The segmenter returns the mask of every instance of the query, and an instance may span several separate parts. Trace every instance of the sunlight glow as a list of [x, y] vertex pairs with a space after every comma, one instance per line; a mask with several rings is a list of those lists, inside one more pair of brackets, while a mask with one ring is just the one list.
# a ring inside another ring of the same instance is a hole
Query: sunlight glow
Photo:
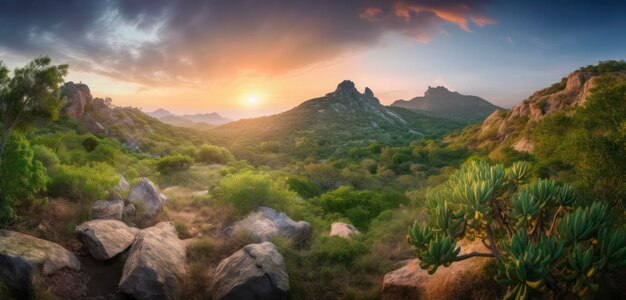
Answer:
[[252, 96], [248, 96], [245, 101], [246, 105], [251, 106], [255, 106], [259, 101], [259, 100], [258, 96], [254, 95], [250, 95]]

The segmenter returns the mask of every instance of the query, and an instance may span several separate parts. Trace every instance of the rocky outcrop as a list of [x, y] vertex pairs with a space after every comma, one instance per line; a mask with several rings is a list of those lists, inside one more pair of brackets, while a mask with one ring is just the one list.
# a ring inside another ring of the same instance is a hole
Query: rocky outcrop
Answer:
[[[472, 298], [470, 290], [487, 277], [482, 270], [494, 259], [490, 258], [476, 257], [454, 263], [447, 267], [440, 267], [434, 275], [429, 275], [427, 271], [420, 268], [418, 259], [409, 260], [404, 267], [388, 273], [384, 276], [383, 283], [383, 299], [447, 299]], [[473, 252], [489, 252], [480, 241], [476, 240], [472, 242], [464, 240], [458, 244], [461, 248], [461, 255]]]
[[357, 229], [351, 224], [346, 223], [342, 222], [336, 222], [331, 225], [330, 236], [337, 236], [345, 238], [352, 238], [352, 236], [359, 235], [360, 231]]
[[163, 203], [166, 199], [166, 197], [160, 193], [156, 185], [144, 176], [137, 185], [132, 190], [128, 199], [132, 204], [139, 208], [137, 218], [140, 223], [145, 224], [149, 224], [160, 214], [163, 209]]
[[121, 221], [113, 220], [91, 220], [80, 225], [75, 229], [78, 237], [92, 256], [98, 260], [102, 261], [110, 259], [122, 252], [131, 246], [140, 230], [136, 228], [130, 227]]
[[110, 190], [108, 196], [110, 201], [111, 200], [120, 200], [125, 201], [128, 197], [130, 193], [130, 185], [127, 181], [123, 176], [120, 176], [120, 179], [117, 185]]
[[19, 299], [28, 299], [32, 297], [32, 292], [33, 280], [42, 275], [48, 278], [52, 278], [66, 271], [79, 271], [81, 266], [79, 261], [74, 254], [55, 243], [17, 232], [4, 230], [0, 230], [0, 279], [8, 288], [10, 293], [15, 297]]
[[311, 227], [309, 223], [304, 221], [295, 222], [286, 215], [271, 208], [265, 207], [260, 207], [258, 211], [250, 214], [243, 220], [237, 223], [233, 228], [233, 232], [243, 232], [248, 234], [260, 242], [268, 241], [273, 238], [279, 236], [285, 237], [291, 240], [294, 244], [299, 245], [305, 242], [311, 235]]
[[67, 114], [75, 118], [82, 117], [89, 107], [93, 99], [89, 88], [86, 84], [70, 82], [66, 82], [61, 88], [61, 95], [66, 101], [65, 105], [64, 110]]
[[125, 263], [119, 286], [121, 291], [137, 299], [174, 299], [178, 288], [185, 273], [186, 251], [182, 242], [179, 238], [173, 224], [169, 222], [161, 222], [152, 227], [142, 230], [137, 236], [129, 251], [129, 255]]
[[91, 213], [93, 219], [105, 219], [118, 220], [122, 220], [124, 211], [124, 202], [120, 200], [114, 200], [112, 201], [98, 201], [93, 205]]
[[259, 244], [251, 244], [246, 246], [221, 262], [217, 267], [212, 288], [213, 299], [231, 299], [235, 300], [258, 299], [288, 299], [289, 285], [289, 279], [283, 257], [277, 250], [274, 244], [267, 242]]

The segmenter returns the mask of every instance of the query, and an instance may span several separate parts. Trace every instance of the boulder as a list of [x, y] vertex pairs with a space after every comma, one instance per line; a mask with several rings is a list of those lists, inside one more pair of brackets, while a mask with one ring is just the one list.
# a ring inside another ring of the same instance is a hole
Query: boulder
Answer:
[[158, 215], [161, 213], [165, 199], [159, 191], [155, 184], [144, 176], [137, 185], [132, 190], [129, 196], [128, 200], [136, 206], [140, 207], [139, 211], [142, 212], [137, 216], [140, 221], [147, 222], [154, 219]]
[[289, 278], [287, 273], [283, 257], [277, 250], [274, 244], [267, 242], [259, 244], [252, 244], [248, 245], [222, 261], [217, 268], [212, 286], [212, 291], [213, 299], [288, 299], [289, 285]]
[[79, 261], [74, 254], [55, 243], [17, 232], [4, 230], [0, 230], [0, 280], [6, 285], [13, 296], [19, 299], [28, 299], [32, 297], [32, 292], [33, 278], [35, 274], [41, 274], [45, 276], [52, 276], [65, 270], [79, 271], [81, 266]]
[[360, 231], [357, 229], [351, 224], [346, 223], [342, 222], [336, 222], [331, 225], [330, 237], [331, 236], [337, 236], [345, 238], [350, 238], [355, 235], [359, 235]]
[[[494, 259], [482, 257], [475, 257], [473, 258], [454, 263], [447, 267], [440, 267], [434, 275], [429, 275], [427, 271], [420, 268], [418, 259], [413, 259], [406, 262], [406, 265], [385, 275], [383, 280], [382, 299], [455, 299], [466, 298], [470, 299], [475, 298], [471, 296], [472, 289], [488, 278], [482, 270]], [[489, 252], [479, 240], [471, 241], [464, 240], [458, 243], [461, 248], [461, 255], [473, 252]]]
[[93, 257], [100, 261], [111, 259], [131, 246], [140, 230], [136, 228], [127, 226], [125, 223], [117, 220], [91, 220], [80, 225], [75, 229], [78, 237]]
[[93, 205], [92, 210], [92, 219], [105, 219], [118, 220], [122, 220], [124, 209], [124, 202], [120, 200], [114, 200], [112, 201], [98, 201]]
[[128, 204], [125, 208], [124, 206], [123, 215], [126, 218], [131, 218], [135, 217], [136, 213], [136, 210], [134, 205], [132, 204]]
[[124, 201], [127, 199], [130, 192], [130, 185], [127, 181], [123, 176], [120, 176], [120, 179], [117, 185], [112, 188], [109, 192], [108, 196], [109, 200], [120, 200]]
[[299, 245], [306, 241], [311, 235], [311, 228], [309, 223], [304, 221], [295, 222], [286, 215], [271, 208], [265, 207], [260, 207], [258, 211], [250, 214], [244, 219], [238, 222], [234, 227], [234, 232], [243, 232], [249, 234], [254, 238], [260, 242], [265, 242], [276, 236], [282, 236], [288, 238], [294, 242], [294, 244]]
[[78, 117], [82, 117], [85, 112], [89, 109], [93, 98], [87, 85], [81, 83], [67, 82], [61, 88], [61, 93], [66, 102], [65, 104], [64, 111], [69, 115], [76, 118]]
[[186, 251], [183, 242], [179, 239], [173, 224], [169, 222], [161, 222], [152, 227], [146, 228], [139, 233], [129, 251], [129, 255], [125, 263], [119, 286], [121, 291], [137, 299], [174, 299], [177, 290], [185, 273]]

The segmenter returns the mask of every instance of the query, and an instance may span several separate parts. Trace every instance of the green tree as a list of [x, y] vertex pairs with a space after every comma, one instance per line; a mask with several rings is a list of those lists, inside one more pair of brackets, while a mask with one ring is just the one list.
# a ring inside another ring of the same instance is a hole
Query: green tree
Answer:
[[9, 77], [9, 70], [0, 61], [0, 166], [2, 162], [4, 150], [14, 130], [23, 129], [37, 121], [55, 119], [63, 101], [56, 96], [60, 84], [62, 84], [67, 73], [67, 65], [61, 65], [57, 66], [51, 65], [51, 59], [47, 57], [38, 57], [22, 68], [16, 68], [13, 73], [13, 77]]
[[9, 223], [15, 220], [17, 216], [15, 212], [14, 207], [24, 201], [33, 199], [36, 194], [44, 190], [46, 186], [47, 180], [46, 170], [40, 161], [34, 159], [34, 152], [31, 148], [29, 143], [24, 136], [18, 133], [14, 133], [8, 143], [4, 154], [6, 158], [4, 163], [0, 167], [0, 189], [3, 193], [0, 193], [0, 224], [4, 224]]
[[[451, 174], [448, 182], [438, 187], [426, 197], [426, 211], [429, 217], [428, 221], [416, 223], [408, 229], [408, 238], [421, 262], [419, 266], [433, 275], [440, 266], [447, 266], [459, 261], [476, 257], [490, 257], [496, 259], [498, 282], [509, 288], [505, 299], [526, 299], [550, 292], [555, 300], [573, 296], [586, 297], [598, 290], [599, 275], [626, 266], [626, 233], [613, 225], [609, 208], [605, 202], [597, 202], [585, 207], [575, 207], [575, 191], [570, 185], [557, 185], [555, 181], [544, 179], [525, 184], [529, 178], [527, 163], [519, 162], [506, 169], [501, 165], [491, 165], [484, 162], [475, 161]], [[464, 238], [481, 240], [486, 247], [485, 252], [473, 252], [461, 255], [457, 241]]]
[[158, 171], [162, 173], [170, 173], [183, 171], [188, 170], [193, 163], [193, 159], [191, 157], [184, 155], [177, 154], [175, 155], [167, 156], [162, 158], [158, 160], [156, 166]]
[[228, 149], [212, 145], [205, 144], [200, 147], [197, 156], [197, 161], [200, 162], [209, 164], [214, 163], [221, 164], [225, 164], [235, 159]]

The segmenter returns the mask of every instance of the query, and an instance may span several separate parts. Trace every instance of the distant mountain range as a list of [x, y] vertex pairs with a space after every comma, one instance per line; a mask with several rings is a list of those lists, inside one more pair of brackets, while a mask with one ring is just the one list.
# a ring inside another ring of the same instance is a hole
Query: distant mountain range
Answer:
[[294, 141], [290, 149], [297, 148], [297, 142], [308, 143], [325, 151], [329, 151], [359, 142], [376, 141], [389, 144], [418, 138], [423, 135], [440, 135], [463, 126], [458, 122], [425, 116], [403, 108], [382, 105], [371, 90], [367, 87], [362, 94], [357, 90], [353, 82], [346, 80], [337, 85], [336, 90], [321, 97], [309, 100], [288, 111], [270, 116], [235, 121], [212, 129], [210, 133], [225, 143], [234, 143], [254, 145], [261, 142], [276, 141]]
[[398, 100], [393, 103], [392, 106], [405, 108], [429, 116], [450, 119], [465, 123], [481, 122], [488, 116], [495, 111], [501, 108], [479, 97], [475, 96], [462, 95], [457, 92], [452, 92], [442, 86], [436, 87], [429, 87], [423, 96], [419, 96], [409, 100]]
[[188, 127], [211, 127], [228, 123], [233, 120], [223, 117], [217, 113], [210, 113], [187, 115], [176, 115], [164, 109], [160, 108], [152, 112], [147, 112], [146, 114], [152, 117], [156, 118], [165, 123], [177, 126]]

